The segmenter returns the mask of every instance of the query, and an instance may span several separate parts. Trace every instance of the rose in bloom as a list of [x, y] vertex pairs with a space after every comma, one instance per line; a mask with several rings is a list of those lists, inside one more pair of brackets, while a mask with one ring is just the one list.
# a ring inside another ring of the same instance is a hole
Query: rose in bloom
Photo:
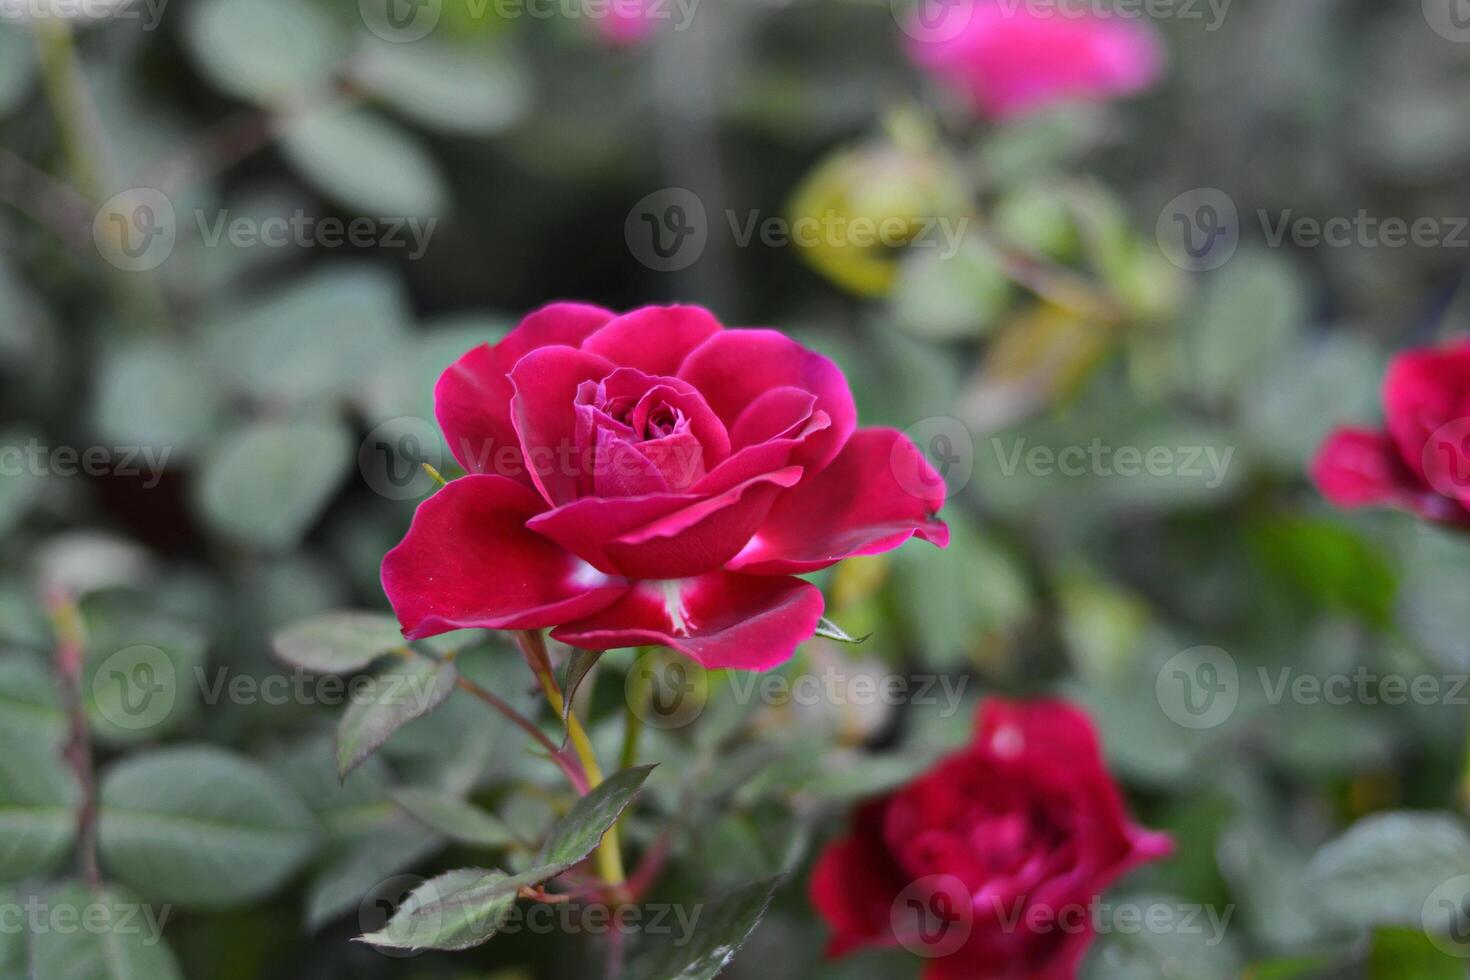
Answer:
[[1100, 16], [1083, 10], [1037, 9], [1036, 5], [995, 0], [943, 3], [937, 19], [931, 2], [919, 3], [907, 28], [911, 60], [965, 97], [978, 112], [996, 119], [1016, 117], [1067, 101], [1098, 101], [1136, 93], [1148, 88], [1162, 73], [1166, 60], [1162, 42], [1152, 29], [1139, 21]]
[[531, 315], [497, 345], [473, 349], [445, 372], [436, 389], [436, 415], [453, 454], [467, 472], [420, 505], [406, 539], [383, 560], [382, 582], [407, 636], [413, 640], [461, 628], [554, 629], [555, 638], [592, 650], [651, 644], [669, 645], [710, 668], [765, 669], [781, 662], [816, 629], [824, 604], [819, 589], [795, 576], [831, 566], [845, 557], [889, 551], [916, 535], [944, 547], [948, 529], [934, 517], [945, 497], [943, 482], [904, 435], [891, 429], [857, 429], [852, 392], [837, 365], [773, 330], [726, 330], [708, 311], [691, 307], [645, 308], [620, 316], [592, 306], [559, 303]]
[[1310, 469], [1314, 481], [1328, 501], [1345, 508], [1388, 505], [1433, 521], [1462, 525], [1470, 524], [1470, 342], [1461, 342], [1453, 346], [1404, 352], [1391, 362], [1383, 387], [1386, 429], [1342, 428], [1332, 433], [1324, 443]]
[[858, 947], [900, 945], [930, 958], [924, 980], [1071, 980], [1094, 936], [1093, 902], [1110, 883], [1135, 866], [1167, 855], [1173, 847], [1169, 837], [1141, 829], [1128, 820], [1118, 789], [1105, 768], [1092, 724], [1081, 710], [1058, 701], [1015, 703], [993, 700], [981, 706], [975, 741], [900, 791], [859, 808], [852, 833], [829, 846], [817, 863], [810, 887], [813, 905], [834, 931], [827, 951], [836, 957]]
[[654, 14], [654, 0], [618, 0], [610, 5], [605, 15], [598, 20], [598, 32], [605, 43], [619, 47], [636, 45], [650, 38], [659, 26]]

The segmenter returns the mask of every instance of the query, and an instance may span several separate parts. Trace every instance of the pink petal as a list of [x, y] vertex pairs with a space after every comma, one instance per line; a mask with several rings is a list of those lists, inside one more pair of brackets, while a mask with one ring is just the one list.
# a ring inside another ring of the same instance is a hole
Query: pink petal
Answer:
[[1383, 395], [1388, 431], [1397, 447], [1399, 458], [1412, 472], [1442, 491], [1466, 487], [1466, 492], [1454, 494], [1460, 499], [1470, 501], [1470, 482], [1455, 478], [1468, 467], [1462, 442], [1470, 433], [1470, 424], [1464, 421], [1470, 414], [1470, 343], [1453, 347], [1410, 351], [1393, 358], [1385, 377]]
[[727, 426], [733, 426], [745, 410], [772, 388], [795, 387], [816, 395], [816, 409], [826, 413], [832, 422], [829, 430], [812, 438], [791, 461], [814, 472], [833, 460], [856, 427], [856, 409], [845, 377], [832, 361], [809, 350], [777, 331], [762, 330], [727, 330], [710, 338], [687, 357], [678, 374], [695, 385]]
[[552, 542], [526, 529], [525, 522], [545, 507], [537, 493], [505, 477], [476, 474], [452, 482], [419, 506], [406, 538], [386, 555], [382, 567], [382, 584], [408, 639], [419, 639], [463, 628], [510, 629], [544, 628], [585, 616], [613, 603], [627, 591], [627, 582], [602, 574]]
[[690, 306], [646, 307], [613, 319], [582, 343], [582, 349], [600, 355], [621, 366], [635, 368], [649, 375], [659, 376], [674, 375], [690, 352], [724, 329], [719, 321], [706, 309]]
[[774, 439], [791, 437], [814, 413], [816, 398], [811, 392], [796, 387], [778, 387], [761, 394], [740, 414], [730, 431], [731, 446], [737, 450]]
[[515, 393], [511, 403], [511, 416], [534, 482], [548, 503], [556, 507], [576, 499], [583, 477], [591, 474], [591, 445], [581, 445], [578, 439], [577, 390], [582, 383], [601, 379], [615, 370], [615, 366], [599, 356], [565, 346], [552, 346], [531, 351], [517, 362], [510, 374]]
[[1456, 501], [1438, 494], [1404, 463], [1392, 438], [1385, 433], [1370, 430], [1344, 428], [1333, 432], [1322, 445], [1310, 468], [1312, 479], [1324, 497], [1339, 508], [1355, 508], [1375, 506], [1395, 507], [1431, 520], [1470, 523], [1470, 513]]
[[944, 548], [948, 542], [948, 528], [934, 517], [946, 499], [943, 482], [904, 434], [892, 429], [867, 429], [856, 432], [829, 467], [780, 496], [750, 543], [728, 567], [756, 574], [793, 574], [821, 569], [847, 557], [876, 554], [896, 548], [915, 535]]
[[821, 591], [800, 579], [745, 576], [718, 571], [697, 577], [675, 581], [638, 583], [621, 601], [582, 620], [557, 628], [552, 636], [574, 646], [596, 650], [651, 644], [669, 645], [710, 669], [766, 670], [790, 658], [797, 645], [813, 635], [824, 607]]
[[435, 413], [455, 460], [469, 473], [498, 473], [530, 484], [509, 410], [513, 391], [508, 375], [517, 360], [531, 349], [550, 344], [579, 345], [584, 337], [614, 317], [612, 312], [588, 305], [566, 303], [550, 305], [527, 316], [520, 325], [495, 346], [483, 345], [468, 352], [442, 374], [435, 389]]

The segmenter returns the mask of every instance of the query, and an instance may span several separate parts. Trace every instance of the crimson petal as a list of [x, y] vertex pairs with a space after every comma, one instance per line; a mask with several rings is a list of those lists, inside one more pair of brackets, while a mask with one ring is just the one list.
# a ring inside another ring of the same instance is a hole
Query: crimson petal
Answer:
[[746, 547], [728, 564], [731, 569], [757, 574], [797, 574], [825, 568], [845, 558], [889, 551], [916, 535], [943, 548], [948, 542], [948, 528], [934, 517], [945, 501], [944, 483], [904, 434], [892, 429], [867, 429], [856, 432], [830, 466], [778, 497], [764, 523]]
[[581, 476], [590, 474], [590, 446], [580, 445], [578, 438], [577, 391], [582, 382], [599, 380], [615, 370], [615, 366], [599, 356], [565, 346], [552, 346], [531, 351], [517, 362], [510, 374], [515, 393], [511, 403], [511, 415], [533, 480], [549, 505], [559, 506], [577, 498]]
[[621, 366], [632, 367], [650, 375], [674, 375], [689, 353], [711, 337], [723, 331], [722, 325], [708, 310], [692, 306], [645, 307], [613, 319], [582, 343], [582, 349], [600, 355]]
[[382, 566], [383, 586], [408, 639], [419, 639], [463, 628], [510, 629], [546, 628], [590, 614], [618, 600], [627, 590], [627, 582], [600, 573], [558, 545], [526, 529], [525, 522], [546, 506], [534, 491], [506, 478], [492, 475], [473, 475], [454, 481], [419, 506], [406, 538], [385, 556]]
[[1324, 497], [1339, 508], [1385, 506], [1398, 508], [1431, 520], [1470, 524], [1470, 512], [1454, 500], [1439, 494], [1425, 484], [1403, 461], [1392, 438], [1385, 433], [1371, 430], [1343, 428], [1333, 432], [1321, 446], [1311, 466], [1311, 477]]
[[555, 629], [552, 636], [571, 645], [596, 650], [653, 644], [675, 648], [709, 669], [767, 670], [789, 659], [798, 644], [812, 637], [824, 608], [822, 594], [815, 586], [796, 578], [747, 576], [718, 571], [690, 579], [639, 582], [618, 602], [579, 621]]

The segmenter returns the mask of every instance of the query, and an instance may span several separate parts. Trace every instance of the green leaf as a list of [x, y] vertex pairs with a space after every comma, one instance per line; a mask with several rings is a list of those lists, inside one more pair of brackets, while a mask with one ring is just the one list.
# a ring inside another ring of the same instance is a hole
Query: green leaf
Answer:
[[248, 303], [219, 312], [207, 325], [209, 354], [219, 374], [256, 397], [298, 403], [324, 395], [344, 395], [356, 392], [387, 363], [394, 363], [404, 354], [411, 309], [404, 289], [395, 277], [375, 267], [345, 264], [330, 266], [296, 279]]
[[210, 908], [228, 907], [258, 900], [278, 888], [310, 854], [318, 830], [310, 812], [291, 789], [258, 764], [208, 746], [164, 749], [123, 761], [104, 777], [100, 793], [99, 848], [105, 868], [138, 890], [161, 901]]
[[352, 439], [344, 427], [337, 423], [318, 422], [274, 423], [257, 423], [225, 437], [206, 461], [198, 492], [199, 507], [213, 528], [219, 533], [270, 548], [284, 549], [294, 545], [316, 519], [345, 476], [352, 457]]
[[0, 882], [13, 881], [52, 871], [67, 854], [75, 837], [81, 789], [74, 775], [57, 752], [36, 751], [20, 752], [12, 750], [0, 752]]
[[706, 905], [692, 937], [680, 937], [680, 941], [669, 941], [642, 954], [631, 966], [628, 974], [629, 980], [712, 980], [728, 965], [757, 927], [782, 881], [779, 877], [746, 885], [724, 898]]
[[66, 741], [68, 722], [57, 695], [55, 679], [36, 659], [20, 654], [0, 654], [0, 739], [9, 744], [23, 740], [33, 741], [46, 751], [55, 752]]
[[184, 40], [200, 70], [216, 87], [239, 98], [266, 103], [279, 102], [325, 83], [343, 53], [341, 41], [329, 19], [316, 6], [284, 0], [210, 0], [191, 7], [184, 24]]
[[[20, 979], [28, 976], [29, 945], [27, 933], [22, 929], [12, 928], [0, 929], [0, 977]], [[12, 907], [19, 903], [19, 898], [15, 893], [5, 889], [0, 889], [0, 907]]]
[[323, 194], [362, 214], [378, 218], [430, 218], [443, 214], [449, 197], [447, 184], [436, 163], [410, 134], [360, 107], [316, 111], [287, 122], [280, 138], [283, 153]]
[[351, 66], [358, 84], [419, 123], [452, 133], [485, 134], [500, 131], [520, 119], [528, 108], [531, 82], [508, 46], [491, 50], [430, 43], [403, 44], [378, 41], [364, 46]]
[[458, 674], [453, 664], [416, 656], [395, 662], [377, 675], [372, 685], [360, 691], [341, 719], [338, 730], [337, 759], [339, 774], [344, 778], [381, 746], [401, 727], [428, 714], [441, 705], [455, 689]]
[[1306, 314], [1306, 293], [1300, 281], [1287, 261], [1268, 255], [1243, 251], [1227, 265], [1213, 274], [1202, 307], [1185, 320], [1194, 376], [1199, 389], [1205, 394], [1218, 397], [1239, 395], [1247, 383], [1253, 380], [1294, 344]]
[[[158, 463], [173, 461], [174, 454], [192, 451], [210, 436], [220, 407], [220, 389], [196, 351], [175, 343], [151, 342], [128, 345], [106, 356], [100, 367], [92, 426], [98, 436], [120, 446], [139, 446], [154, 449]], [[145, 471], [145, 479], [156, 480], [160, 474]]]
[[600, 659], [603, 651], [594, 651], [575, 649], [568, 663], [562, 687], [563, 693], [563, 724], [566, 724], [574, 707], [574, 699], [580, 687]]
[[6, 464], [0, 467], [0, 535], [8, 534], [28, 512], [41, 496], [44, 477], [38, 466], [33, 466], [27, 454], [30, 446], [39, 444], [33, 433], [14, 429], [0, 431], [0, 459]]
[[384, 929], [359, 937], [358, 941], [383, 948], [413, 950], [430, 949], [460, 951], [480, 945], [493, 937], [517, 899], [522, 876], [511, 877], [498, 870], [462, 869], [449, 872], [423, 884], [409, 895]]
[[512, 876], [498, 870], [464, 869], [438, 877], [414, 892], [382, 930], [360, 937], [360, 941], [383, 948], [461, 950], [482, 944], [494, 936], [521, 888], [540, 884], [559, 876], [588, 856], [638, 793], [651, 770], [652, 766], [619, 771], [583, 798], [554, 826], [530, 868]]
[[1372, 980], [1464, 980], [1466, 973], [1465, 962], [1440, 948], [1424, 932], [1414, 929], [1388, 928], [1375, 931], [1370, 951], [1368, 977]]
[[[903, 260], [897, 285], [891, 298], [894, 318], [899, 325], [922, 337], [939, 341], [968, 339], [982, 335], [996, 326], [1012, 295], [1012, 284], [989, 249], [974, 240], [966, 239], [952, 255], [949, 250], [957, 248], [935, 232], [931, 247], [911, 248]], [[951, 235], [955, 226], [949, 225]]]
[[306, 921], [309, 928], [318, 929], [344, 915], [361, 911], [364, 902], [381, 886], [432, 856], [444, 846], [443, 839], [428, 833], [420, 826], [406, 819], [400, 822], [387, 824], [355, 836], [344, 850], [313, 879], [306, 893]]
[[1356, 613], [1372, 626], [1383, 627], [1391, 621], [1397, 586], [1395, 575], [1380, 551], [1355, 531], [1339, 523], [1308, 518], [1290, 518], [1259, 523], [1249, 529], [1248, 540], [1253, 552], [1269, 573], [1323, 607]]
[[433, 831], [460, 843], [486, 847], [499, 847], [511, 842], [514, 838], [498, 819], [470, 803], [449, 794], [426, 788], [404, 787], [391, 792], [392, 797], [408, 814]]
[[4, 116], [19, 105], [29, 92], [35, 69], [34, 48], [23, 25], [0, 23], [0, 116]]
[[815, 635], [841, 643], [857, 645], [865, 642], [871, 637], [871, 633], [855, 639], [838, 625], [825, 617], [821, 617]]
[[1399, 811], [1365, 817], [1318, 851], [1307, 869], [1311, 890], [1326, 913], [1341, 924], [1359, 927], [1382, 925], [1426, 926], [1425, 916], [1438, 910], [1426, 909], [1426, 903], [1434, 891], [1449, 880], [1470, 873], [1470, 837], [1461, 821], [1449, 813]]
[[159, 737], [176, 729], [195, 712], [203, 685], [200, 679], [208, 639], [196, 628], [138, 605], [136, 596], [103, 594], [89, 598], [82, 606], [90, 641], [82, 685], [90, 729], [100, 741], [110, 745], [125, 745]]
[[183, 975], [172, 952], [162, 939], [161, 930], [167, 912], [148, 908], [123, 891], [110, 887], [96, 892], [81, 885], [70, 885], [44, 896], [53, 917], [65, 909], [68, 916], [74, 915], [83, 928], [48, 928], [36, 932], [32, 937], [31, 976], [54, 980], [182, 980]]
[[405, 643], [397, 620], [390, 615], [358, 611], [337, 611], [297, 623], [276, 634], [273, 639], [273, 648], [278, 658], [290, 665], [314, 672], [346, 674], [362, 670], [378, 658]]

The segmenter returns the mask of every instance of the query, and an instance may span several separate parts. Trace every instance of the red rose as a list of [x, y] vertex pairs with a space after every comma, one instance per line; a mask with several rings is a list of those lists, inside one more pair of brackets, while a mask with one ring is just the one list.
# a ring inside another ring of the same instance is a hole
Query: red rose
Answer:
[[1450, 347], [1403, 352], [1393, 360], [1386, 375], [1383, 393], [1387, 431], [1344, 428], [1331, 434], [1320, 449], [1310, 471], [1323, 496], [1339, 507], [1391, 506], [1433, 521], [1470, 525], [1470, 342]]
[[383, 560], [383, 585], [409, 639], [463, 628], [530, 629], [554, 627], [557, 639], [592, 650], [651, 644], [670, 645], [710, 668], [766, 669], [788, 658], [797, 644], [813, 635], [824, 605], [819, 589], [793, 575], [823, 569], [847, 557], [889, 551], [915, 535], [944, 547], [949, 532], [935, 517], [946, 495], [942, 481], [904, 435], [891, 429], [857, 429], [854, 403], [844, 376], [834, 364], [773, 330], [726, 330], [707, 311], [691, 307], [645, 308], [620, 316], [594, 307], [559, 303], [532, 314], [498, 345], [473, 349], [445, 372], [436, 388], [436, 414], [453, 454], [470, 475], [452, 482], [420, 506], [406, 539]]
[[811, 883], [812, 903], [834, 931], [828, 950], [834, 957], [857, 947], [902, 945], [931, 959], [925, 980], [1070, 980], [1094, 936], [1093, 902], [1108, 885], [1131, 868], [1171, 852], [1170, 838], [1130, 824], [1115, 783], [1105, 769], [1092, 724], [1080, 710], [1056, 700], [1023, 704], [991, 700], [980, 709], [976, 741], [906, 787], [857, 811], [854, 833], [830, 845], [818, 861]]

